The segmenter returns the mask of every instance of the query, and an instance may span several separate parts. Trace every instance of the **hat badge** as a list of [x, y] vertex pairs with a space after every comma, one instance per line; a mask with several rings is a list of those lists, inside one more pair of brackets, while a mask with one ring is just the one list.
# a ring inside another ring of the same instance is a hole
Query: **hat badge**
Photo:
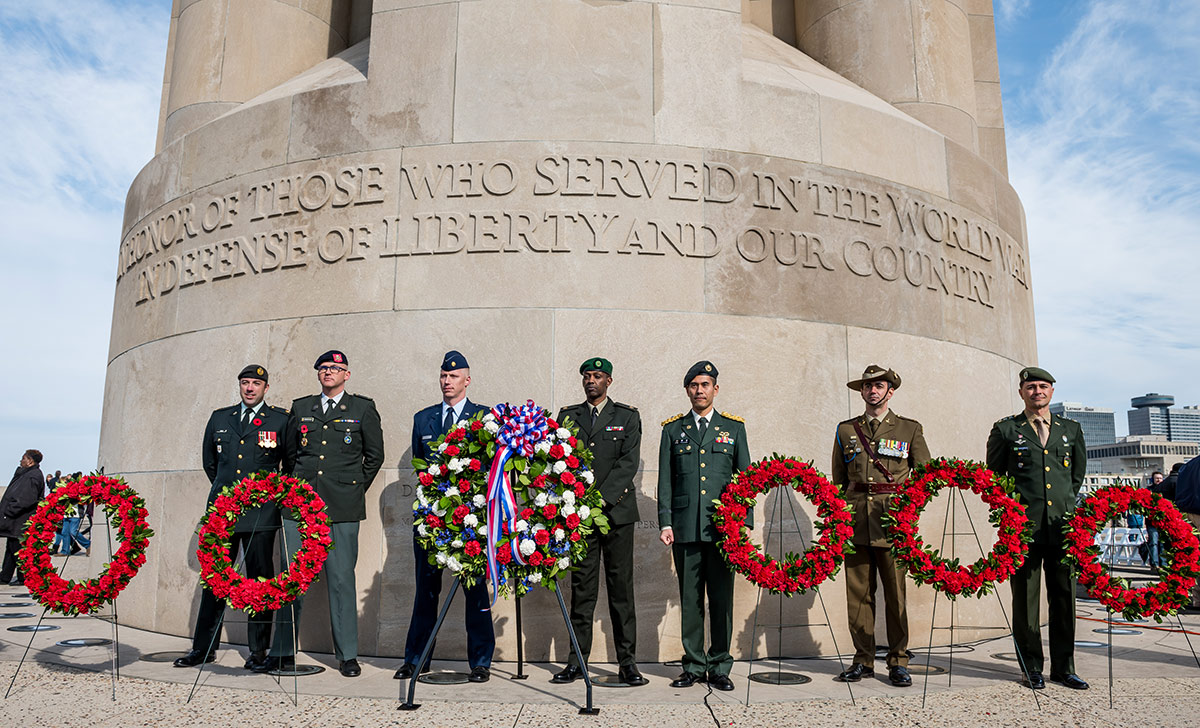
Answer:
[[598, 358], [595, 362], [595, 366], [599, 367], [602, 366], [602, 363]]
[[707, 371], [711, 371], [712, 370], [712, 366], [710, 364], [706, 364], [704, 368], [706, 372]]
[[256, 372], [258, 375], [262, 375], [264, 372], [264, 371], [261, 367], [257, 367], [259, 368], [256, 368]]
[[337, 363], [341, 363], [343, 359], [343, 357], [339, 354], [334, 354], [332, 358]]
[[456, 366], [457, 362], [453, 360], [450, 362], [451, 366]]

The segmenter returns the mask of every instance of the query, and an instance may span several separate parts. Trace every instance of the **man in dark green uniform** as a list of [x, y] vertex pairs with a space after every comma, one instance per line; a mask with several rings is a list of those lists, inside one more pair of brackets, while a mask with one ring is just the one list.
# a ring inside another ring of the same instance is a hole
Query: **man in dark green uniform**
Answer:
[[[287, 436], [297, 454], [293, 475], [310, 483], [325, 502], [331, 523], [333, 546], [320, 574], [327, 582], [332, 634], [341, 675], [354, 678], [362, 673], [358, 663], [357, 596], [354, 569], [357, 561], [359, 525], [366, 515], [365, 493], [383, 464], [384, 443], [380, 417], [372, 399], [344, 391], [351, 374], [347, 357], [334, 349], [321, 355], [314, 364], [322, 390], [321, 394], [301, 398], [293, 401]], [[294, 667], [295, 640], [302, 604], [302, 597], [277, 613], [275, 635], [268, 665], [283, 672]], [[299, 531], [288, 513], [284, 513], [283, 529], [288, 561], [300, 543]]]
[[[640, 415], [634, 407], [611, 400], [606, 394], [612, 382], [612, 363], [596, 356], [584, 362], [579, 368], [586, 402], [561, 409], [556, 420], [561, 424], [568, 420], [579, 429], [579, 436], [595, 456], [592, 465], [596, 485], [605, 499], [603, 510], [611, 527], [607, 535], [594, 531], [586, 537], [587, 554], [572, 575], [571, 622], [585, 660], [590, 656], [594, 611], [598, 597], [599, 572], [602, 556], [614, 640], [619, 666], [619, 679], [630, 687], [648, 684], [637, 668], [633, 554], [635, 525], [639, 518], [634, 480], [638, 468], [641, 434]], [[565, 669], [553, 675], [552, 683], [570, 683], [582, 676], [582, 669], [573, 651]]]
[[[716, 366], [707, 360], [694, 364], [684, 377], [684, 387], [691, 403], [691, 412], [664, 420], [659, 452], [658, 507], [662, 543], [671, 546], [681, 597], [681, 634], [684, 651], [683, 672], [670, 686], [680, 689], [706, 679], [713, 688], [729, 691], [734, 688], [730, 678], [734, 573], [717, 548], [718, 532], [712, 520], [715, 502], [736, 473], [751, 464], [743, 419], [714, 411], [713, 402], [718, 391]], [[711, 644], [706, 654], [704, 648], [704, 607], [707, 594]], [[752, 527], [752, 513], [746, 519]]]
[[1088, 684], [1075, 674], [1074, 657], [1075, 609], [1075, 576], [1064, 560], [1066, 545], [1062, 530], [1073, 509], [1086, 472], [1086, 448], [1080, 424], [1049, 412], [1055, 379], [1039, 367], [1027, 367], [1020, 372], [1019, 393], [1026, 406], [1023, 411], [994, 423], [987, 442], [987, 467], [996, 474], [1012, 477], [1031, 524], [1033, 538], [1025, 562], [1012, 579], [1014, 641], [1030, 687], [1045, 688], [1043, 673], [1044, 658], [1040, 630], [1040, 585], [1044, 569], [1049, 604], [1050, 679], [1072, 689], [1088, 689]]
[[855, 651], [854, 664], [834, 679], [845, 682], [855, 682], [874, 675], [875, 648], [876, 594], [877, 581], [883, 585], [889, 651], [886, 657], [890, 683], [901, 688], [911, 686], [912, 681], [907, 669], [908, 624], [906, 609], [905, 574], [896, 566], [891, 550], [891, 542], [884, 532], [882, 518], [897, 487], [907, 481], [912, 467], [931, 458], [920, 423], [892, 412], [888, 404], [901, 383], [899, 375], [892, 370], [873, 364], [866, 368], [861, 378], [848, 382], [847, 387], [859, 392], [865, 404], [864, 413], [837, 425], [830, 472], [832, 482], [841, 487], [854, 511], [854, 552], [846, 557], [847, 616]]
[[[215, 410], [209, 418], [202, 444], [202, 463], [211, 485], [207, 503], [209, 507], [223, 489], [259, 471], [287, 470], [293, 466], [294, 452], [288, 449], [285, 435], [288, 418], [287, 410], [265, 404], [269, 374], [263, 366], [252, 364], [244, 368], [238, 375], [240, 404]], [[278, 507], [272, 503], [249, 509], [237, 519], [231, 541], [231, 557], [236, 561], [239, 549], [244, 553], [245, 573], [248, 579], [272, 578], [274, 574], [272, 551], [280, 522]], [[219, 631], [226, 603], [216, 598], [209, 589], [203, 587], [191, 650], [173, 662], [175, 667], [191, 667], [213, 661], [215, 651], [219, 645]], [[249, 617], [248, 642], [251, 653], [244, 666], [247, 670], [263, 666], [270, 643], [271, 613], [266, 612]]]

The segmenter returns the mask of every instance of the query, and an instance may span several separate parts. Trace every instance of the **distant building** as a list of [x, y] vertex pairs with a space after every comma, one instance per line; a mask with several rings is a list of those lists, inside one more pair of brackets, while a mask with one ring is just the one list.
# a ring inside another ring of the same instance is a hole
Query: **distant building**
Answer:
[[1132, 398], [1131, 405], [1134, 409], [1129, 410], [1127, 414], [1130, 435], [1150, 435], [1164, 437], [1170, 441], [1200, 442], [1200, 407], [1196, 406], [1174, 407], [1174, 396], [1155, 393], [1150, 393], [1143, 396]]
[[1146, 435], [1130, 435], [1113, 443], [1087, 447], [1088, 474], [1111, 474], [1129, 477], [1145, 478], [1155, 471], [1168, 472], [1175, 463], [1188, 461], [1200, 454], [1200, 442], [1168, 441], [1164, 436]]
[[1049, 409], [1052, 414], [1068, 418], [1080, 422], [1086, 445], [1091, 446], [1112, 443], [1116, 442], [1115, 419], [1114, 410], [1110, 408], [1094, 407], [1088, 407], [1076, 402], [1059, 402], [1051, 404]]

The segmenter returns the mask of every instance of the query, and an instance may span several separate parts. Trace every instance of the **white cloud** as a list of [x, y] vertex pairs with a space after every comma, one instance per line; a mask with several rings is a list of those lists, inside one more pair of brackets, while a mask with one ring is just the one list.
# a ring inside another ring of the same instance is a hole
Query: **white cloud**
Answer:
[[42, 449], [49, 469], [90, 470], [95, 463], [117, 253], [125, 191], [136, 173], [153, 156], [171, 2], [116, 0], [57, 0], [51, 3], [0, 2], [0, 159], [0, 221], [0, 242], [6, 254], [0, 289], [0, 303], [5, 309], [3, 336], [23, 369], [8, 372], [11, 385], [0, 406], [0, 463], [15, 461], [27, 446]]
[[1118, 430], [1123, 432], [1130, 397], [1150, 391], [1175, 393], [1179, 404], [1200, 404], [1200, 288], [1191, 283], [1197, 269], [1195, 237], [1200, 229], [1200, 149], [1194, 134], [1200, 123], [1200, 5], [1162, 0], [1148, 3], [1100, 2], [1089, 5], [1071, 35], [1059, 46], [1035, 87], [1023, 91], [1023, 105], [1037, 110], [1033, 119], [1008, 119], [1010, 176], [1026, 207], [1033, 268], [1040, 362], [1059, 377], [1058, 397], [1116, 409]]
[[1000, 22], [1005, 24], [1010, 23], [1026, 15], [1030, 8], [1031, 0], [996, 0], [994, 7], [994, 12], [995, 16]]

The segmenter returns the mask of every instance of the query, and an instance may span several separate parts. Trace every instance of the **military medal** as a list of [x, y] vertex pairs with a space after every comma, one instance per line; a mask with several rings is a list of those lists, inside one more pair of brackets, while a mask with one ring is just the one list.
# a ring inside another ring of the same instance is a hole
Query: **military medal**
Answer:
[[307, 446], [307, 438], [306, 434], [308, 430], [308, 425], [303, 424], [299, 427], [302, 434], [300, 444], [303, 448]]
[[219, 455], [222, 451], [222, 445], [219, 444], [216, 446], [216, 450]]
[[351, 436], [348, 431], [344, 438], [344, 442], [347, 444], [351, 444], [352, 440]]
[[272, 431], [258, 431], [258, 443], [260, 446], [268, 449], [277, 447], [277, 433]]

